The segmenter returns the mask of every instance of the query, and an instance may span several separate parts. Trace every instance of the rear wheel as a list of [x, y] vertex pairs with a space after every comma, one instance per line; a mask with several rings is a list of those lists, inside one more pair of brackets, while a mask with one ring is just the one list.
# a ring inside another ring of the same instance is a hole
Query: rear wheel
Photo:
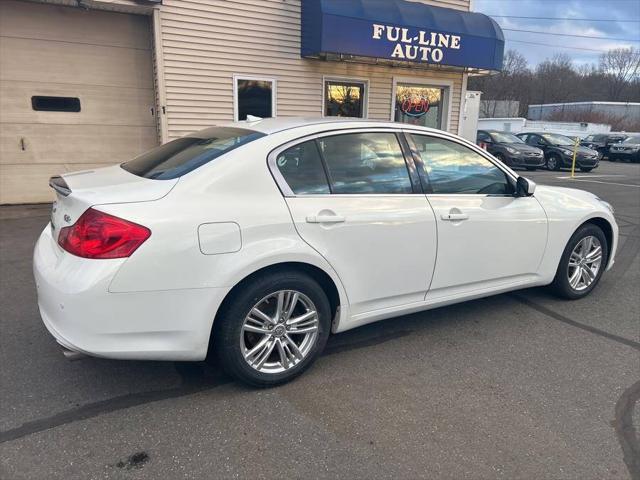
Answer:
[[601, 228], [593, 224], [585, 224], [578, 229], [569, 240], [562, 255], [555, 278], [551, 286], [552, 291], [557, 295], [569, 299], [579, 299], [589, 294], [598, 283], [608, 262], [608, 246], [606, 238]]
[[556, 154], [550, 154], [548, 158], [547, 159], [547, 169], [555, 171], [559, 170], [561, 165], [561, 158]]
[[213, 348], [223, 367], [233, 376], [245, 383], [260, 387], [268, 387], [288, 382], [306, 370], [322, 352], [329, 336], [331, 317], [329, 302], [325, 293], [318, 283], [306, 274], [291, 271], [261, 276], [251, 280], [234, 295], [215, 320], [213, 336]]

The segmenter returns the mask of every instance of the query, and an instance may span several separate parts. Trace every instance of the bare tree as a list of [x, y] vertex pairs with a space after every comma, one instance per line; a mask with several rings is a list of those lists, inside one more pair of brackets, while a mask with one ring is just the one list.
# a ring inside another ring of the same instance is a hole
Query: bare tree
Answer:
[[622, 95], [633, 79], [635, 79], [640, 72], [640, 49], [629, 47], [610, 50], [600, 56], [600, 69], [605, 75], [609, 100], [614, 101], [621, 99]]
[[631, 48], [614, 50], [603, 54], [598, 65], [576, 67], [567, 55], [557, 55], [538, 64], [534, 70], [529, 68], [524, 57], [518, 52], [511, 50], [505, 53], [503, 72], [490, 76], [469, 78], [469, 89], [483, 91], [483, 100], [490, 100], [481, 104], [481, 116], [494, 118], [500, 103], [491, 100], [514, 100], [519, 102], [519, 116], [526, 116], [529, 104], [560, 103], [579, 101], [613, 101], [640, 102], [640, 50]]

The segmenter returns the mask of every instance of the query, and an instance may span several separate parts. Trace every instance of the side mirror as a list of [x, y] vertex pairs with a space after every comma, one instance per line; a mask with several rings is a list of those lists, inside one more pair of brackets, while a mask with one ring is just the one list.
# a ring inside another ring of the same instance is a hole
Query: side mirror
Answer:
[[536, 186], [535, 182], [524, 177], [520, 176], [516, 182], [516, 196], [520, 197], [531, 196], [534, 194]]

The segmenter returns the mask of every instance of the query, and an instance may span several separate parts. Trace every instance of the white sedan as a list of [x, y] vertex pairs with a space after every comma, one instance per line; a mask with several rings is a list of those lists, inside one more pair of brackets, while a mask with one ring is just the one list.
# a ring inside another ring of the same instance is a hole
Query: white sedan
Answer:
[[321, 353], [330, 335], [378, 320], [522, 288], [547, 285], [564, 298], [577, 299], [589, 294], [613, 262], [619, 233], [610, 204], [585, 191], [534, 185], [467, 140], [441, 131], [402, 124], [355, 120], [282, 118], [242, 122], [212, 128], [172, 141], [121, 165], [53, 177], [50, 182], [57, 195], [49, 225], [43, 230], [34, 251], [34, 273], [38, 290], [38, 303], [43, 322], [68, 355], [90, 355], [107, 358], [199, 361], [214, 353], [231, 375], [252, 385], [267, 386], [283, 383], [302, 373]]

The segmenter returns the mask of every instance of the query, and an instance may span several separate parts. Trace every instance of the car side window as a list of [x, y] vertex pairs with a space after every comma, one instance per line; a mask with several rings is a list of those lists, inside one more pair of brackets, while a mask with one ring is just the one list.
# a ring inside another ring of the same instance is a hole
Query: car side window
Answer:
[[505, 173], [491, 162], [476, 152], [463, 145], [441, 138], [412, 134], [411, 136], [422, 161], [422, 168], [428, 179], [429, 184], [434, 194], [489, 194], [504, 195], [513, 193], [513, 188]]
[[491, 140], [489, 136], [486, 132], [478, 132], [477, 137], [477, 141], [482, 142], [484, 142], [491, 141]]
[[330, 194], [329, 186], [320, 155], [315, 141], [311, 140], [294, 146], [280, 153], [276, 159], [276, 164], [278, 169], [293, 192], [298, 195], [305, 194]]
[[412, 193], [411, 183], [405, 159], [396, 135], [392, 133], [380, 132], [372, 133], [354, 133], [323, 137], [316, 140], [326, 165], [331, 185], [331, 191], [335, 194], [408, 194]]
[[529, 135], [527, 140], [526, 143], [530, 145], [536, 146], [539, 145], [541, 138], [540, 136], [536, 135]]

